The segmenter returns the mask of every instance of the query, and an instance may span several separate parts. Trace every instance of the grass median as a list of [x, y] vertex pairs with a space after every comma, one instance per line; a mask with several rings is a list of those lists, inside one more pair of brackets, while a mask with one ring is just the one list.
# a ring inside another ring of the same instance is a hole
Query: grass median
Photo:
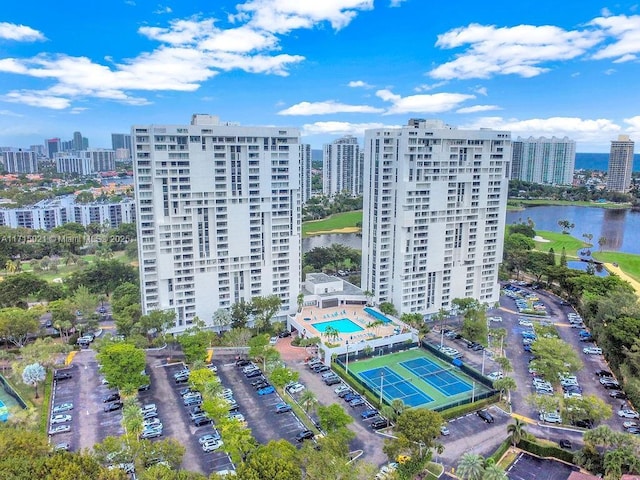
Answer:
[[282, 388], [276, 386], [277, 391], [281, 398], [285, 399], [285, 402], [289, 404], [296, 415], [305, 426], [309, 430], [316, 434], [320, 433], [319, 429], [315, 426], [307, 414], [298, 404], [291, 395]]
[[327, 233], [356, 233], [361, 231], [361, 227], [357, 225], [362, 223], [363, 211], [352, 211], [332, 215], [323, 219], [303, 222], [302, 229], [302, 233], [303, 237]]

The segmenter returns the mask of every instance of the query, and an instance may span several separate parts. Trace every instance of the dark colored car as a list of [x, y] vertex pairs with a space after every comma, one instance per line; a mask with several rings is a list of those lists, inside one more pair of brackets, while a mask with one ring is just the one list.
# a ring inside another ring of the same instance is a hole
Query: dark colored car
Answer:
[[278, 335], [279, 338], [285, 338], [291, 336], [291, 332], [287, 331], [282, 331], [284, 332], [280, 332]]
[[302, 442], [306, 439], [312, 439], [314, 436], [313, 432], [309, 430], [304, 430], [296, 435], [296, 441], [301, 442]]
[[336, 384], [341, 383], [341, 381], [339, 377], [335, 376], [336, 377], [330, 377], [324, 380], [325, 384], [330, 386]]
[[368, 419], [376, 416], [377, 414], [378, 416], [378, 411], [375, 409], [370, 409], [363, 411], [360, 415], [362, 419]]
[[254, 370], [253, 370], [245, 374], [245, 375], [247, 378], [251, 378], [256, 377], [262, 375], [262, 372], [258, 369]]
[[292, 407], [288, 404], [283, 402], [277, 404], [275, 410], [276, 413], [285, 413], [291, 411]]
[[584, 420], [578, 420], [573, 422], [574, 425], [578, 427], [589, 429], [593, 428], [593, 423], [590, 419], [586, 419]]
[[123, 408], [123, 402], [119, 401], [115, 402], [111, 403], [104, 407], [104, 411], [107, 412], [115, 411]]
[[326, 365], [321, 364], [321, 365], [314, 367], [313, 370], [314, 373], [318, 373], [325, 372], [330, 370], [330, 367]]
[[484, 410], [479, 410], [476, 412], [479, 417], [486, 423], [491, 423], [495, 422], [493, 417], [487, 410], [483, 409]]
[[342, 391], [336, 395], [338, 395], [338, 397], [343, 398], [350, 394], [354, 394], [354, 392], [350, 390], [344, 390], [346, 391]]
[[599, 370], [595, 372], [596, 375], [600, 377], [613, 377], [613, 375], [610, 371], [604, 370]]
[[559, 441], [559, 445], [561, 448], [568, 449], [572, 449], [572, 444], [570, 440], [566, 439], [562, 439]]
[[146, 384], [139, 387], [138, 386], [138, 391], [140, 392], [144, 391], [148, 391], [150, 388], [150, 384]]
[[251, 386], [255, 387], [256, 386], [259, 384], [267, 381], [265, 377], [263, 376], [261, 376], [261, 377], [256, 380], [255, 380], [251, 382]]
[[613, 389], [618, 390], [622, 387], [621, 386], [619, 383], [615, 382], [610, 382], [612, 383], [605, 383], [603, 384], [604, 388], [609, 389]]
[[484, 348], [481, 344], [477, 344], [471, 348], [473, 349], [471, 350], [476, 351], [480, 351], [484, 349]]
[[631, 427], [626, 430], [626, 433], [637, 435], [640, 435], [640, 428], [638, 427]]
[[239, 359], [241, 360], [237, 360], [235, 364], [236, 364], [237, 367], [241, 367], [249, 365], [252, 362], [246, 359]]
[[266, 381], [262, 381], [253, 386], [257, 390], [270, 386], [270, 384]]
[[56, 372], [54, 375], [54, 379], [58, 380], [71, 379], [72, 377], [72, 375], [68, 372]]
[[112, 401], [120, 400], [120, 394], [116, 392], [117, 393], [112, 393], [103, 398], [103, 403], [114, 402]]
[[371, 428], [375, 430], [380, 430], [378, 429], [386, 428], [388, 425], [386, 420], [381, 418], [380, 419], [374, 420], [370, 425]]
[[613, 398], [622, 399], [627, 399], [627, 395], [623, 392], [618, 390], [613, 390], [615, 391], [610, 392], [609, 396]]
[[206, 425], [208, 425], [212, 423], [212, 421], [210, 418], [206, 417], [198, 417], [200, 418], [196, 418], [193, 422], [194, 426], [199, 427]]
[[189, 379], [189, 377], [187, 376], [180, 376], [175, 378], [175, 382], [176, 384], [180, 384], [187, 383]]

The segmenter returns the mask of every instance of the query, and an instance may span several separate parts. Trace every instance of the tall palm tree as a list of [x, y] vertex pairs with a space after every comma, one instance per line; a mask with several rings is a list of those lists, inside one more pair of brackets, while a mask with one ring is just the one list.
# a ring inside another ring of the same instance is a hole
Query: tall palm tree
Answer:
[[405, 411], [407, 407], [403, 401], [402, 399], [395, 399], [391, 401], [391, 406], [395, 413], [395, 420], [399, 416]]
[[505, 392], [507, 395], [507, 401], [510, 406], [511, 404], [511, 391], [515, 390], [517, 387], [515, 380], [511, 377], [505, 377], [494, 382], [494, 387], [501, 392], [501, 397]]
[[484, 458], [478, 454], [468, 453], [464, 453], [460, 459], [456, 473], [458, 477], [464, 480], [482, 480], [484, 469]]
[[393, 407], [390, 405], [383, 404], [380, 409], [380, 411], [382, 415], [387, 421], [387, 425], [388, 427], [390, 422], [394, 422], [396, 418], [396, 413]]
[[300, 405], [304, 408], [305, 412], [308, 414], [313, 411], [318, 401], [315, 395], [312, 391], [307, 389], [302, 394], [299, 401]]
[[505, 480], [508, 478], [503, 468], [496, 464], [492, 462], [485, 467], [484, 472], [482, 476], [482, 480]]
[[510, 436], [511, 442], [514, 448], [516, 447], [519, 442], [523, 439], [526, 434], [525, 429], [524, 431], [525, 423], [517, 418], [515, 418], [515, 422], [507, 426], [507, 432]]

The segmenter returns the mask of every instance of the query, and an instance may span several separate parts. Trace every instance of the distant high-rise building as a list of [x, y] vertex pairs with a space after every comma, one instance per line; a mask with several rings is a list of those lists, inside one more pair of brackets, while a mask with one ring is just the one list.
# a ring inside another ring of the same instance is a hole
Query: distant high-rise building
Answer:
[[66, 152], [70, 153], [76, 151], [75, 145], [73, 140], [67, 140], [65, 141], [61, 141], [61, 146], [60, 148], [62, 152]]
[[634, 154], [634, 142], [630, 140], [629, 135], [619, 135], [617, 140], [611, 141], [607, 180], [607, 190], [612, 191], [625, 193], [629, 191], [631, 182]]
[[175, 310], [176, 324], [168, 331], [177, 332], [190, 328], [197, 317], [211, 327], [213, 314], [243, 300], [249, 302], [255, 296], [277, 295], [282, 300], [280, 318], [296, 311], [301, 274], [300, 134], [296, 128], [242, 126], [220, 122], [217, 116], [194, 115], [190, 125], [136, 125], [132, 126], [140, 270], [143, 314], [155, 310]]
[[111, 133], [112, 141], [112, 150], [123, 149], [128, 149], [131, 153], [131, 142], [132, 138], [130, 134], [118, 133]]
[[29, 148], [29, 150], [35, 153], [36, 153], [37, 156], [45, 156], [45, 149], [44, 145], [31, 145]]
[[364, 155], [365, 160], [362, 259], [362, 288], [373, 293], [376, 303], [391, 302], [399, 313], [413, 313], [432, 314], [452, 307], [451, 301], [456, 298], [473, 298], [489, 305], [499, 300], [498, 269], [502, 259], [508, 185], [508, 167], [511, 157], [510, 132], [488, 130], [460, 130], [435, 120], [412, 119], [405, 127], [367, 130], [365, 134]]
[[74, 150], [78, 151], [86, 149], [84, 147], [83, 138], [81, 132], [77, 131], [73, 133], [73, 150]]
[[62, 151], [61, 146], [61, 142], [59, 138], [53, 138], [45, 140], [46, 154], [49, 159], [53, 159], [56, 153]]
[[362, 169], [360, 151], [357, 138], [350, 136], [346, 136], [323, 146], [323, 194], [329, 196], [344, 192], [348, 193], [355, 196], [362, 194]]
[[115, 153], [113, 150], [101, 149], [89, 149], [77, 153], [81, 156], [86, 157], [91, 159], [93, 172], [115, 171]]
[[312, 173], [312, 161], [311, 144], [300, 144], [300, 180], [301, 200], [304, 205], [311, 197]]
[[1, 155], [5, 170], [10, 173], [17, 173], [22, 174], [37, 173], [38, 169], [37, 156], [35, 152], [29, 151], [24, 151], [20, 149], [14, 149], [7, 151], [3, 151]]
[[99, 149], [88, 149], [90, 150], [77, 151], [70, 153], [60, 153], [56, 155], [56, 164], [58, 173], [77, 173], [81, 175], [90, 175], [99, 172], [115, 170], [115, 153], [113, 150]]
[[576, 142], [566, 137], [560, 139], [555, 137], [549, 138], [541, 137], [537, 138], [531, 137], [524, 139], [519, 137], [512, 144], [512, 157], [510, 178], [535, 183], [557, 185], [572, 185], [575, 164]]

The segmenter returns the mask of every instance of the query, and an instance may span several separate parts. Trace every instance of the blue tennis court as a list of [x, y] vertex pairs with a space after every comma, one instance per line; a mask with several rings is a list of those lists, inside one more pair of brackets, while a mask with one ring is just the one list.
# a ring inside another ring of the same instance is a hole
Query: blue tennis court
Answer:
[[433, 398], [430, 397], [411, 384], [409, 379], [404, 379], [386, 366], [363, 371], [356, 374], [367, 384], [367, 386], [379, 396], [381, 385], [382, 389], [383, 397], [389, 401], [397, 398], [402, 399], [405, 405], [412, 407], [432, 402]]
[[451, 396], [472, 390], [472, 386], [450, 370], [456, 367], [452, 367], [448, 370], [444, 370], [438, 365], [426, 358], [422, 357], [398, 363], [403, 367], [447, 396]]

